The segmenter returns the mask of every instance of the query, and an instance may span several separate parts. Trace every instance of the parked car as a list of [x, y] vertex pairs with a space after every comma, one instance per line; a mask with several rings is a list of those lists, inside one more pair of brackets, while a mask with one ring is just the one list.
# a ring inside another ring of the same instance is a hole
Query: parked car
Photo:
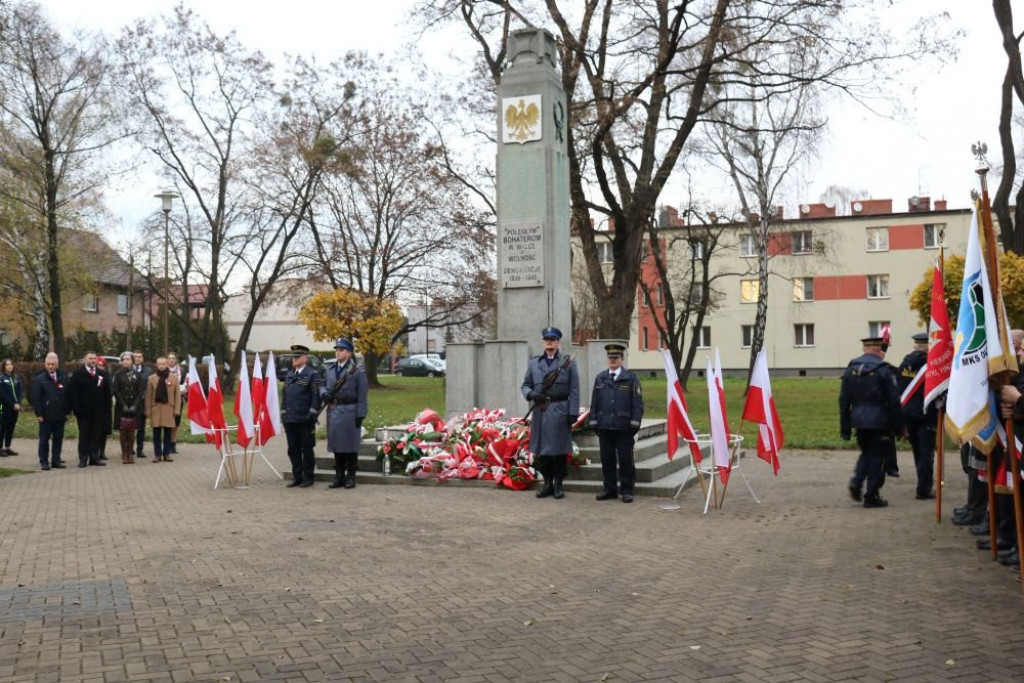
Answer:
[[421, 376], [432, 377], [445, 375], [445, 370], [436, 365], [428, 360], [416, 358], [402, 358], [399, 361], [395, 371], [396, 376]]
[[115, 368], [115, 369], [120, 367], [120, 356], [109, 356], [105, 355], [103, 356], [99, 356], [98, 358], [103, 360], [107, 368]]
[[446, 372], [446, 360], [436, 353], [431, 353], [427, 354], [413, 354], [408, 357], [411, 359], [416, 359], [423, 360], [436, 369], [438, 369], [442, 372]]

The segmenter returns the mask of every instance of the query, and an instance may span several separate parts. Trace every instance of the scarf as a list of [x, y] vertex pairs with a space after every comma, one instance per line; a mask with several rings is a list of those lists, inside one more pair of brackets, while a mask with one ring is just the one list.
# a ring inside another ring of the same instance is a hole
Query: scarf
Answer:
[[156, 374], [158, 378], [154, 401], [156, 403], [168, 404], [168, 390], [167, 383], [170, 373], [169, 368], [161, 371], [157, 371]]

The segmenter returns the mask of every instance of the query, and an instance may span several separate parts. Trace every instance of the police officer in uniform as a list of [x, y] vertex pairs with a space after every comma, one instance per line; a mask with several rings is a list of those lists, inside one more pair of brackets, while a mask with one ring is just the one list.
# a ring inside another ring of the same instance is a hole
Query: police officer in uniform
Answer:
[[329, 488], [354, 488], [356, 484], [357, 459], [361, 440], [361, 428], [368, 411], [368, 381], [364, 370], [358, 366], [354, 357], [354, 346], [348, 338], [339, 338], [334, 344], [336, 364], [326, 372], [325, 386], [321, 393], [322, 398], [330, 406], [327, 410], [327, 450], [334, 453], [336, 475]]
[[625, 346], [615, 343], [605, 345], [609, 368], [596, 376], [592, 394], [589, 421], [591, 427], [596, 430], [599, 439], [603, 480], [603, 490], [595, 496], [598, 501], [616, 499], [618, 490], [624, 503], [632, 503], [635, 478], [635, 468], [633, 456], [634, 438], [640, 427], [643, 411], [642, 391], [639, 379], [622, 365]]
[[[843, 375], [839, 400], [841, 436], [845, 441], [851, 439], [851, 429], [857, 429], [857, 442], [861, 452], [848, 488], [852, 498], [867, 508], [885, 507], [889, 503], [879, 495], [885, 479], [884, 463], [887, 455], [895, 449], [895, 439], [903, 427], [896, 369], [884, 361], [885, 353], [881, 336], [861, 339], [864, 353], [850, 362]], [[866, 490], [862, 495], [862, 488], [866, 480]]]
[[292, 360], [292, 369], [285, 375], [281, 409], [281, 417], [286, 433], [288, 448], [288, 455], [291, 462], [293, 479], [287, 487], [309, 487], [313, 485], [315, 432], [316, 420], [320, 405], [320, 389], [316, 374], [307, 364], [309, 348], [302, 345], [293, 345], [290, 350], [296, 353]]
[[557, 499], [564, 498], [563, 481], [567, 467], [567, 458], [572, 449], [571, 427], [577, 419], [579, 410], [579, 377], [575, 361], [570, 357], [563, 357], [559, 349], [562, 332], [556, 328], [547, 326], [542, 332], [544, 353], [531, 359], [521, 387], [522, 395], [532, 403], [530, 449], [536, 458], [537, 466], [544, 479], [543, 487], [537, 494], [538, 499], [551, 496]]
[[[934, 480], [933, 468], [937, 423], [937, 408], [933, 400], [926, 413], [923, 408], [925, 394], [924, 383], [921, 381], [902, 410], [909, 440], [912, 448], [917, 476], [916, 499], [925, 500], [936, 498], [933, 488]], [[913, 334], [914, 349], [905, 356], [898, 369], [899, 374], [898, 383], [901, 396], [917, 375], [922, 372], [927, 362], [928, 334], [924, 332]]]

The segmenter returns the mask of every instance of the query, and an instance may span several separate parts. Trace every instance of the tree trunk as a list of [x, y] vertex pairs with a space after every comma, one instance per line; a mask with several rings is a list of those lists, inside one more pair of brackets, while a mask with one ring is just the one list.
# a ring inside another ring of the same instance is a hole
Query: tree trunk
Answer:
[[756, 315], [752, 332], [751, 349], [747, 377], [748, 387], [758, 353], [763, 347], [768, 307], [768, 234], [769, 224], [763, 211], [766, 207], [762, 206], [762, 214], [758, 242], [758, 278], [759, 286]]
[[47, 254], [47, 271], [50, 305], [50, 327], [52, 335], [53, 350], [57, 353], [61, 362], [66, 362], [65, 354], [66, 348], [62, 320], [61, 285], [58, 242], [57, 207], [57, 182], [53, 156], [53, 152], [48, 150], [46, 154], [45, 180], [46, 186]]
[[378, 372], [378, 366], [380, 359], [379, 355], [367, 352], [364, 356], [364, 370], [367, 376], [369, 387], [379, 388], [383, 386], [379, 381]]

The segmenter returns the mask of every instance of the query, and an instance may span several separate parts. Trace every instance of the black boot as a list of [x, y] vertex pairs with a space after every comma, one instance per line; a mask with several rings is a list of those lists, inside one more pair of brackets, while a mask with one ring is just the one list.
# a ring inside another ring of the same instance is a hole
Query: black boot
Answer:
[[553, 478], [549, 477], [545, 477], [543, 486], [540, 491], [537, 492], [536, 497], [539, 498], [545, 498], [554, 495], [554, 487]]
[[553, 495], [555, 499], [560, 499], [564, 498], [564, 492], [562, 487], [563, 483], [563, 478], [559, 476], [555, 476], [553, 484]]
[[334, 454], [335, 466], [335, 477], [328, 488], [333, 489], [339, 488], [343, 486], [343, 473], [344, 471], [343, 456], [339, 454]]
[[347, 489], [355, 488], [356, 484], [356, 475], [358, 454], [354, 453], [349, 453], [345, 455], [345, 464], [346, 472], [344, 486]]

